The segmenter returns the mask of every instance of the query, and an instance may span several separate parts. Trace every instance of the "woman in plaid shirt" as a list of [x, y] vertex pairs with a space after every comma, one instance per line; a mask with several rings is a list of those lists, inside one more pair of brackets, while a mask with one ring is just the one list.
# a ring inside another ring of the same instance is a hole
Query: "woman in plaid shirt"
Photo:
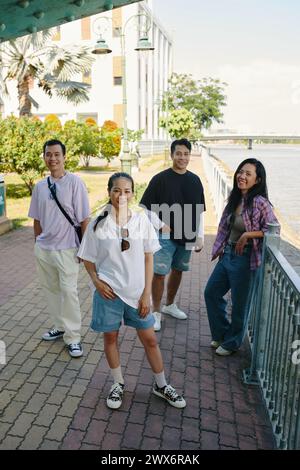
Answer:
[[[245, 336], [249, 309], [249, 304], [251, 289], [255, 276], [261, 263], [262, 253], [262, 243], [264, 234], [267, 230], [267, 223], [277, 221], [268, 198], [265, 169], [261, 162], [252, 157], [241, 162], [234, 175], [233, 188], [221, 218], [216, 239], [213, 246], [212, 259], [220, 258], [208, 281], [204, 294], [212, 337], [211, 347], [216, 348], [217, 355], [226, 356], [239, 349]], [[227, 319], [225, 294], [231, 289], [232, 309], [231, 322]]]

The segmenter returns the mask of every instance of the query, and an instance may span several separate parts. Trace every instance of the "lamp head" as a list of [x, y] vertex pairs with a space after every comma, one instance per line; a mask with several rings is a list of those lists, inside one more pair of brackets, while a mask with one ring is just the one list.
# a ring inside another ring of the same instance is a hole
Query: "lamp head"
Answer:
[[99, 38], [95, 45], [94, 49], [92, 51], [93, 54], [102, 55], [111, 53], [112, 51], [107, 44], [104, 39], [100, 38]]
[[154, 49], [154, 48], [148, 38], [149, 37], [141, 37], [138, 42], [137, 47], [134, 49], [137, 51], [153, 51]]

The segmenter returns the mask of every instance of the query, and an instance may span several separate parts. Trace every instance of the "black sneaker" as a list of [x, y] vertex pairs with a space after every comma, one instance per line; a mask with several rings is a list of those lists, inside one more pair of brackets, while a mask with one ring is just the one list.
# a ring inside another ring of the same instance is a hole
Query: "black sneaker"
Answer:
[[62, 337], [64, 335], [64, 331], [61, 331], [54, 328], [52, 328], [52, 329], [44, 334], [43, 333], [42, 339], [48, 341], [52, 341]]
[[108, 396], [106, 402], [108, 407], [112, 409], [119, 409], [122, 403], [122, 399], [124, 391], [124, 384], [116, 383], [114, 383], [111, 388]]
[[68, 345], [68, 349], [70, 356], [75, 358], [80, 357], [82, 356], [83, 352], [82, 346], [81, 343], [72, 343]]
[[160, 388], [155, 384], [152, 391], [156, 395], [166, 400], [170, 405], [175, 407], [178, 408], [183, 408], [186, 406], [186, 402], [182, 396], [178, 395], [175, 389], [169, 384], [161, 388]]

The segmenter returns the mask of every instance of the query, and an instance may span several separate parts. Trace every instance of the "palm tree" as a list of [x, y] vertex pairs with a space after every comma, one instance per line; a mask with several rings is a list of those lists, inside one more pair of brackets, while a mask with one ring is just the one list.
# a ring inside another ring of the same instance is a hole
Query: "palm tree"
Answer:
[[3, 77], [1, 86], [3, 93], [8, 93], [6, 84], [10, 80], [16, 80], [17, 84], [20, 116], [30, 116], [32, 105], [38, 108], [38, 103], [31, 97], [29, 92], [31, 83], [36, 79], [38, 86], [47, 94], [51, 97], [54, 93], [59, 97], [75, 104], [88, 101], [88, 93], [90, 85], [72, 80], [73, 76], [90, 70], [92, 63], [94, 59], [88, 47], [75, 45], [64, 47], [58, 47], [57, 45], [51, 44], [49, 40], [53, 33], [47, 30], [35, 34], [12, 40], [2, 44], [0, 50], [0, 54]]

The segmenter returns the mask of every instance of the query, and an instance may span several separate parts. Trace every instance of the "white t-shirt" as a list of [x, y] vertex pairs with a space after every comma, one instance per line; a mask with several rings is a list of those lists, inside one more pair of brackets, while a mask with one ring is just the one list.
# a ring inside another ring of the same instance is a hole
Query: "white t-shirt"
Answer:
[[145, 253], [154, 253], [161, 248], [155, 231], [153, 226], [145, 214], [141, 212], [137, 213], [133, 212], [129, 222], [122, 228], [127, 228], [129, 235], [126, 239], [130, 245], [129, 249], [125, 251], [121, 252], [121, 229], [110, 214], [103, 221], [99, 223], [95, 232], [93, 230], [95, 219], [90, 222], [83, 238], [78, 254], [78, 256], [84, 260], [89, 261], [95, 264], [97, 273], [99, 278], [111, 286], [117, 296], [121, 298], [126, 304], [136, 308], [145, 286]]

